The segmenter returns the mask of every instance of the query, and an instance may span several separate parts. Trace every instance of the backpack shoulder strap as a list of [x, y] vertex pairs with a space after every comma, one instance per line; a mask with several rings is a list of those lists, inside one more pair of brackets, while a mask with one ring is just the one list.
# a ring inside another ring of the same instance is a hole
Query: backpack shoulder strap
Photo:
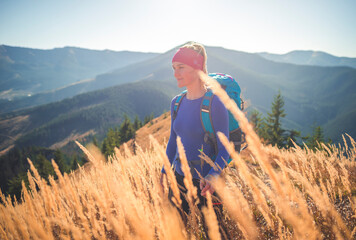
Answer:
[[172, 114], [173, 119], [174, 121], [176, 117], [178, 112], [179, 107], [181, 103], [181, 102], [186, 95], [187, 91], [186, 90], [184, 91], [177, 96], [174, 106], [173, 111], [173, 116]]
[[200, 115], [201, 121], [202, 126], [205, 133], [204, 136], [204, 142], [209, 143], [214, 146], [215, 154], [217, 154], [217, 143], [215, 134], [215, 130], [213, 125], [211, 113], [211, 106], [214, 95], [211, 90], [208, 90], [205, 94], [202, 100], [201, 107]]

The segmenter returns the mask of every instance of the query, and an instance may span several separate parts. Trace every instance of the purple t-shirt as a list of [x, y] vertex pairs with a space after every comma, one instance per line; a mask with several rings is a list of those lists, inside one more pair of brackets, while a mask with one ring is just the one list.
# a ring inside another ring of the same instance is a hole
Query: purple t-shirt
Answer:
[[[171, 128], [171, 132], [166, 151], [167, 156], [170, 162], [173, 166], [178, 174], [184, 175], [181, 169], [181, 164], [179, 160], [177, 160], [178, 153], [176, 140], [178, 135], [181, 139], [185, 150], [186, 156], [188, 161], [193, 161], [200, 160], [200, 151], [203, 151], [207, 156], [212, 157], [214, 154], [214, 146], [204, 142], [204, 132], [200, 117], [200, 108], [203, 97], [192, 100], [187, 99], [185, 95], [181, 103], [175, 121], [172, 117]], [[211, 110], [212, 122], [214, 127], [215, 133], [220, 132], [224, 133], [229, 138], [229, 122], [227, 110], [223, 104], [217, 96], [214, 96], [211, 103]], [[229, 159], [229, 155], [225, 148], [218, 138], [217, 144], [218, 148], [217, 156], [215, 162], [222, 170], [225, 166], [225, 162]], [[204, 177], [209, 174], [214, 175], [220, 174], [220, 170], [214, 170], [209, 164], [205, 163], [201, 169], [201, 164], [192, 166]], [[173, 108], [177, 97], [174, 97], [171, 103], [171, 117], [173, 112]], [[195, 171], [191, 171], [193, 174], [193, 178], [199, 179], [199, 175]], [[164, 172], [163, 167], [161, 172]]]

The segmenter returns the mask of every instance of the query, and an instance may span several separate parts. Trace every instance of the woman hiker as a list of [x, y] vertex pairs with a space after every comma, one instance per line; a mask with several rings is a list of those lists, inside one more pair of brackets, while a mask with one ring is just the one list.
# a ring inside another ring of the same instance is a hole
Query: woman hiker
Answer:
[[[200, 116], [201, 107], [202, 101], [207, 89], [203, 81], [199, 76], [200, 71], [208, 74], [206, 65], [207, 59], [205, 48], [201, 44], [191, 43], [183, 46], [177, 51], [172, 60], [172, 65], [177, 83], [180, 88], [185, 87], [187, 91], [180, 102], [179, 107], [179, 111], [174, 112], [174, 107], [178, 96], [174, 97], [171, 103], [171, 130], [166, 152], [168, 159], [173, 167], [178, 184], [184, 188], [181, 190], [182, 208], [185, 213], [189, 214], [189, 206], [183, 194], [187, 192], [183, 184], [184, 175], [181, 169], [181, 165], [177, 148], [177, 136], [180, 137], [185, 150], [187, 160], [191, 169], [194, 184], [198, 191], [199, 202], [198, 207], [199, 209], [206, 204], [206, 192], [215, 193], [211, 183], [212, 178], [220, 175], [221, 170], [215, 170], [207, 163], [202, 164], [200, 159], [201, 151], [211, 158], [216, 155], [215, 164], [224, 169], [226, 163], [225, 160], [229, 159], [229, 154], [218, 138], [217, 141], [217, 148], [205, 141], [204, 140], [205, 135]], [[229, 135], [229, 124], [228, 111], [218, 97], [213, 95], [211, 102], [211, 120], [214, 127], [215, 137], [217, 132], [222, 132], [228, 139]], [[164, 167], [162, 168], [161, 185], [165, 174]], [[196, 171], [198, 171], [203, 178], [202, 180]]]

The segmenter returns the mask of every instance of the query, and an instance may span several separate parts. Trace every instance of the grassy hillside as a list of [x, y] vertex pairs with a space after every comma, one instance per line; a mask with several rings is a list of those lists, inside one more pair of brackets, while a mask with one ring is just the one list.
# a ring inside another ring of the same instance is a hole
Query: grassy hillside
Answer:
[[[68, 142], [82, 136], [90, 134], [96, 134], [100, 135], [105, 134], [108, 128], [120, 124], [126, 114], [132, 119], [137, 115], [141, 119], [151, 114], [158, 115], [169, 109], [169, 103], [176, 90], [175, 86], [171, 84], [159, 82], [138, 82], [83, 94], [55, 103], [53, 103], [1, 116], [0, 124], [0, 128], [2, 135], [0, 135], [2, 151], [13, 144], [22, 147], [32, 145], [46, 147], [60, 147], [64, 145]], [[162, 88], [166, 90], [163, 93]]]
[[[145, 151], [150, 149], [151, 147], [151, 143], [149, 137], [149, 136], [153, 136], [159, 143], [163, 145], [167, 143], [170, 135], [171, 121], [170, 112], [167, 112], [154, 119], [149, 123], [145, 125], [137, 131], [136, 130], [135, 139], [131, 140], [126, 143], [130, 150], [133, 151], [135, 150], [135, 144], [137, 144]], [[124, 146], [121, 146], [119, 150], [124, 151]]]
[[[292, 239], [354, 239], [356, 223], [354, 216], [355, 206], [356, 166], [354, 160], [356, 153], [354, 140], [348, 150], [329, 146], [317, 152], [299, 148], [282, 150], [269, 146], [263, 146], [253, 131], [246, 130], [248, 126], [244, 125], [251, 154], [243, 156], [230, 152], [234, 158], [232, 164], [224, 170], [222, 177], [212, 182], [219, 198], [207, 197], [207, 206], [200, 210], [197, 206], [195, 190], [187, 171], [185, 182], [188, 193], [187, 201], [191, 204], [192, 210], [189, 215], [180, 215], [180, 198], [177, 184], [164, 152], [166, 147], [150, 137], [150, 147], [146, 149], [137, 147], [135, 155], [126, 148], [123, 155], [118, 151], [108, 162], [95, 147], [85, 148], [79, 145], [86, 154], [89, 162], [86, 166], [71, 174], [63, 176], [53, 162], [58, 181], [49, 178], [49, 182], [44, 181], [33, 166], [29, 176], [30, 190], [23, 189], [22, 203], [13, 203], [1, 195], [0, 236], [4, 239], [29, 239], [33, 238], [52, 239], [205, 239]], [[168, 117], [164, 115], [145, 129], [146, 134], [165, 135]], [[159, 182], [161, 166], [165, 164], [168, 174], [162, 188]], [[176, 204], [170, 203], [168, 196], [168, 188], [174, 189], [173, 200]], [[184, 157], [184, 150], [179, 146], [180, 155]], [[247, 122], [242, 113], [240, 121]], [[222, 203], [222, 207], [212, 204], [218, 202]], [[190, 167], [183, 159], [183, 166]]]

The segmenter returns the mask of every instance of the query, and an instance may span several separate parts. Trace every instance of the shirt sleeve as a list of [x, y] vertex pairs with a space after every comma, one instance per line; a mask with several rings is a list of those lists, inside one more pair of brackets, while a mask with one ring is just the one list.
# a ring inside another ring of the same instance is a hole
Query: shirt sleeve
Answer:
[[[173, 125], [173, 117], [174, 105], [177, 97], [174, 97], [171, 103], [171, 126], [170, 137], [167, 146], [166, 150], [166, 154], [169, 160], [170, 164], [173, 162], [177, 151], [177, 144], [176, 142], [177, 136], [174, 130]], [[163, 165], [161, 172], [164, 173], [166, 173]]]
[[[215, 163], [218, 166], [223, 170], [229, 157], [229, 154], [222, 143], [219, 139], [217, 135], [217, 131], [223, 133], [229, 140], [229, 118], [227, 109], [217, 96], [214, 96], [212, 100], [211, 111], [212, 121], [214, 128], [215, 131], [215, 135], [217, 139], [217, 149], [218, 151]], [[221, 173], [221, 169], [215, 170], [212, 167], [208, 174], [214, 176], [218, 175]]]

